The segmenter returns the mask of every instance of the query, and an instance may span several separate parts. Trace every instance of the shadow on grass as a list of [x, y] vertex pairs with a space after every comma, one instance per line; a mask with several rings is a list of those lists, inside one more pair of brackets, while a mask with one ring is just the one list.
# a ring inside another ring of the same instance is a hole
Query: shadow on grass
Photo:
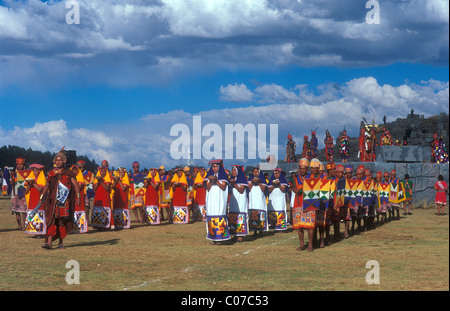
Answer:
[[111, 240], [95, 241], [85, 242], [76, 244], [66, 245], [65, 244], [65, 248], [80, 247], [85, 247], [103, 245], [115, 245], [121, 240], [119, 239], [109, 239]]
[[0, 233], [10, 232], [15, 231], [20, 231], [24, 232], [23, 231], [18, 229], [19, 228], [8, 228], [4, 229], [0, 229]]

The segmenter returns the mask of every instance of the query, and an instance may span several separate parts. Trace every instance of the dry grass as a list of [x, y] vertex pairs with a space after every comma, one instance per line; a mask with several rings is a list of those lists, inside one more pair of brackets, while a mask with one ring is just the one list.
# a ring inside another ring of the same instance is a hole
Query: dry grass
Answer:
[[[449, 228], [448, 215], [437, 217], [434, 209], [415, 209], [414, 214], [365, 233], [360, 234], [311, 253], [295, 251], [298, 244], [297, 234], [291, 230], [286, 233], [268, 233], [263, 237], [256, 239], [247, 238], [246, 242], [217, 246], [206, 240], [205, 224], [199, 222], [186, 225], [175, 225], [147, 226], [132, 222], [132, 229], [117, 231], [98, 231], [91, 228], [89, 234], [69, 235], [65, 242], [66, 249], [45, 250], [40, 247], [42, 239], [31, 237], [16, 229], [15, 217], [10, 214], [10, 199], [0, 197], [0, 240], [1, 246], [0, 275], [0, 290], [80, 290], [121, 291], [125, 290], [166, 291], [179, 290], [202, 291], [240, 290], [253, 291], [297, 291], [301, 290], [360, 291], [380, 290], [385, 291], [449, 291]], [[368, 285], [364, 279], [368, 271], [365, 267], [367, 260], [377, 260], [380, 264], [380, 285]], [[65, 278], [70, 269], [66, 269], [66, 263], [70, 260], [76, 260], [80, 263], [81, 275], [79, 285], [67, 285]]]

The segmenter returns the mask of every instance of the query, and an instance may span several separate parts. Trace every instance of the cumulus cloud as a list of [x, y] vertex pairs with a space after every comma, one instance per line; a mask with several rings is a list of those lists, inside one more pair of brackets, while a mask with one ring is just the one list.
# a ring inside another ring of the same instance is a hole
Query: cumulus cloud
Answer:
[[[134, 1], [114, 0], [106, 2], [98, 0], [80, 0], [80, 25], [66, 25], [65, 17], [69, 10], [65, 8], [65, 1], [52, 1], [44, 2], [37, 0], [14, 1], [8, 0], [0, 3], [0, 38], [2, 42], [0, 61], [7, 70], [22, 68], [32, 76], [46, 75], [46, 81], [71, 83], [67, 75], [89, 83], [103, 83], [111, 85], [154, 85], [160, 83], [159, 73], [164, 72], [166, 80], [174, 79], [183, 71], [190, 72], [202, 67], [206, 70], [272, 68], [294, 65], [306, 67], [317, 66], [361, 67], [386, 65], [398, 62], [406, 62], [448, 66], [448, 1], [433, 1], [421, 0], [380, 2], [381, 20], [379, 25], [368, 25], [365, 21], [366, 10], [364, 2], [350, 0], [340, 1], [310, 0], [296, 1], [274, 0], [251, 1], [229, 0], [170, 0]], [[6, 78], [0, 77], [0, 86], [17, 85], [23, 81], [19, 75], [13, 75]], [[127, 74], [120, 74], [124, 69], [118, 60], [127, 60]], [[51, 71], [42, 68], [56, 68]]]
[[251, 102], [253, 98], [253, 93], [249, 90], [245, 84], [241, 83], [240, 85], [236, 84], [232, 85], [230, 83], [227, 87], [221, 86], [220, 89], [220, 99], [221, 101], [232, 102]]

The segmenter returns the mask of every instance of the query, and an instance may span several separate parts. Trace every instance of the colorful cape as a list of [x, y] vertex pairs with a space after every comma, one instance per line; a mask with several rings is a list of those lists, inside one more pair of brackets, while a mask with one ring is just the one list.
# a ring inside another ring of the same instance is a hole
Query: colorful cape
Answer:
[[364, 180], [360, 180], [356, 179], [358, 180], [355, 191], [355, 201], [358, 205], [362, 205], [363, 204], [364, 190]]
[[346, 179], [344, 178], [342, 178], [335, 181], [335, 192], [334, 207], [337, 208], [341, 207], [345, 205], [346, 191]]
[[303, 187], [303, 210], [307, 212], [320, 209], [321, 187], [321, 178], [313, 176], [309, 174], [304, 178]]
[[393, 203], [399, 203], [405, 201], [406, 199], [404, 188], [403, 184], [401, 183], [399, 178], [394, 178], [396, 179], [391, 180], [390, 185], [389, 197], [389, 201]]
[[[183, 172], [181, 177], [177, 177], [179, 176], [175, 173], [173, 177], [172, 176], [171, 184], [172, 186], [172, 183], [177, 182], [183, 184], [187, 186], [188, 184], [186, 177], [184, 173], [185, 172]], [[171, 186], [170, 189], [170, 198], [173, 199], [173, 191]]]
[[144, 186], [144, 182], [146, 175], [143, 173], [140, 172], [135, 175], [136, 174], [133, 174], [130, 181], [131, 183], [131, 194], [137, 196], [141, 197], [145, 196], [145, 192], [146, 190]]
[[374, 192], [375, 183], [373, 179], [365, 179], [363, 182], [363, 196], [362, 205], [364, 206], [368, 206], [373, 204], [374, 202], [374, 196], [375, 190]]
[[95, 196], [95, 192], [93, 190], [93, 185], [95, 180], [94, 175], [93, 173], [87, 170], [86, 170], [82, 173], [83, 175], [86, 187], [86, 194], [89, 200]]
[[346, 179], [346, 185], [345, 189], [346, 195], [345, 194], [347, 203], [348, 201], [349, 207], [356, 207], [356, 196], [359, 192], [358, 188], [359, 186], [362, 182], [362, 180], [354, 179]]
[[389, 201], [390, 183], [381, 181], [383, 182], [377, 182], [377, 190], [378, 202], [379, 206], [387, 205], [385, 204], [389, 203]]
[[33, 178], [34, 180], [34, 174], [33, 174], [31, 169], [26, 169], [28, 170], [20, 170], [15, 172], [15, 194], [21, 199], [25, 198], [27, 190], [28, 185], [27, 187], [26, 180], [28, 178]]

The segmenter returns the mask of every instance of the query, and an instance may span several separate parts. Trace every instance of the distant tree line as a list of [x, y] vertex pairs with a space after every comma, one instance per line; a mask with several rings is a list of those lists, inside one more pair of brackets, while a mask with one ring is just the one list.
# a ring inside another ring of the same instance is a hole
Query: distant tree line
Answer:
[[[33, 150], [30, 148], [26, 149], [18, 146], [13, 146], [9, 145], [0, 147], [0, 167], [2, 168], [5, 166], [11, 167], [15, 167], [17, 158], [22, 157], [26, 159], [26, 166], [36, 163], [44, 165], [46, 172], [51, 170], [53, 167], [53, 160], [56, 155], [56, 152], [52, 153], [48, 151], [44, 152]], [[76, 164], [77, 161], [82, 160], [86, 162], [85, 169], [92, 171], [96, 171], [99, 165], [94, 161], [83, 155], [76, 155], [76, 151], [70, 150], [65, 151], [68, 160], [67, 165], [71, 165]]]

